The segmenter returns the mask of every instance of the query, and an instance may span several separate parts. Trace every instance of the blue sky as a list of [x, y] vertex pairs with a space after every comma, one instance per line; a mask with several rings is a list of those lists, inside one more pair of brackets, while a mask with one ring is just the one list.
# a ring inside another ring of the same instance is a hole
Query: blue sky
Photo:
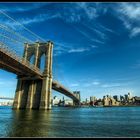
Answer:
[[[105, 95], [123, 95], [130, 92], [135, 96], [140, 96], [140, 30], [140, 2], [134, 3], [116, 2], [112, 3], [90, 2], [73, 2], [62, 3], [55, 2], [41, 3], [0, 3], [0, 9], [14, 19], [21, 23], [27, 28], [39, 36], [46, 40], [50, 40], [54, 42], [53, 61], [53, 77], [72, 91], [79, 90], [81, 94], [82, 101], [91, 96], [96, 96], [97, 98], [101, 98]], [[0, 70], [0, 95], [3, 96], [14, 97], [17, 79], [15, 74], [10, 73]], [[26, 30], [22, 28], [17, 23], [10, 20], [0, 13], [0, 24], [4, 24], [9, 26], [22, 35], [33, 41], [40, 40], [40, 39], [34, 36]], [[19, 43], [15, 48], [10, 44], [16, 51], [19, 55], [23, 53], [23, 44]], [[53, 96], [56, 95], [62, 97], [64, 95], [53, 91]]]

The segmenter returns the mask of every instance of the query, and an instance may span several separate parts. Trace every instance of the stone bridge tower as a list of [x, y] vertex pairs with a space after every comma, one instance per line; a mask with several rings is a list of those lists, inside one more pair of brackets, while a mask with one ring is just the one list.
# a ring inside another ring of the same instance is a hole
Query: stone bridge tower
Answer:
[[45, 43], [43, 43], [37, 42], [33, 44], [31, 44], [25, 43], [25, 47], [23, 56], [25, 61], [26, 60], [31, 61], [32, 56], [34, 56], [33, 64], [38, 68], [40, 69], [41, 65], [41, 58], [43, 54], [45, 57], [45, 62], [42, 79], [40, 79], [35, 75], [31, 77], [28, 77], [24, 75], [18, 75], [17, 79], [18, 79], [16, 90], [15, 97], [13, 105], [13, 109], [26, 109], [24, 108], [33, 109], [51, 109], [51, 100], [52, 82], [52, 61], [53, 43], [49, 41]]

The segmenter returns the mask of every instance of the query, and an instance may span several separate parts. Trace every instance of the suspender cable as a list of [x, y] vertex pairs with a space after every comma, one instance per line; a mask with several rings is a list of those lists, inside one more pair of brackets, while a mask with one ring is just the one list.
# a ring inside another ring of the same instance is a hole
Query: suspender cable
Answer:
[[18, 37], [20, 37], [21, 40], [25, 40], [25, 42], [32, 42], [32, 43], [34, 42], [21, 35], [17, 33], [13, 30], [6, 26], [0, 24], [0, 28], [7, 31], [7, 32], [12, 33]]
[[0, 9], [0, 13], [1, 13], [7, 17], [21, 26], [26, 30], [31, 33], [31, 34], [35, 36], [43, 41], [47, 41], [45, 39], [39, 36], [27, 28], [19, 22], [14, 19], [7, 14], [1, 10]]

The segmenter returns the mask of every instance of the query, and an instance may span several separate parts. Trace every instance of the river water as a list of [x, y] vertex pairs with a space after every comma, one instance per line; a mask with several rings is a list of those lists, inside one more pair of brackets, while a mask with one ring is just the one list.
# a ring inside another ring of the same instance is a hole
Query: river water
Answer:
[[0, 106], [0, 137], [140, 137], [140, 107], [104, 107], [94, 108], [90, 107], [88, 108], [58, 107], [53, 107], [52, 110], [47, 111], [43, 110], [12, 110], [11, 107], [6, 107]]

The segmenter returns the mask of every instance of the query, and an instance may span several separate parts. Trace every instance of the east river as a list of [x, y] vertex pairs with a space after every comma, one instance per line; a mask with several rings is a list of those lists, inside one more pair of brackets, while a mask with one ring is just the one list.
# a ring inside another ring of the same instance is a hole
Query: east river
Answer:
[[0, 106], [0, 137], [140, 137], [140, 107], [103, 107], [93, 108], [91, 107], [87, 108], [57, 107], [53, 107], [51, 111], [37, 110], [12, 110], [11, 107], [6, 107]]

